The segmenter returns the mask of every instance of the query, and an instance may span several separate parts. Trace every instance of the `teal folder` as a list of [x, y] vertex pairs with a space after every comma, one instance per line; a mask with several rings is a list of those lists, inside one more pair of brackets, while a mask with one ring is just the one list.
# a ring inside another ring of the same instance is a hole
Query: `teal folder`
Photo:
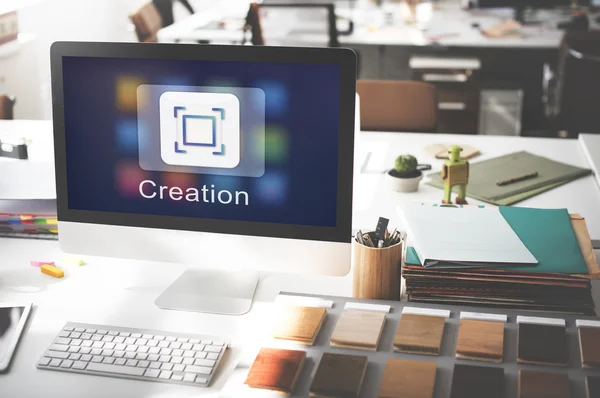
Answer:
[[[566, 209], [539, 209], [519, 207], [512, 207], [502, 206], [499, 210], [508, 223], [523, 243], [539, 262], [536, 266], [519, 267], [503, 266], [490, 268], [517, 271], [575, 274], [588, 274], [588, 270], [576, 236], [572, 226], [569, 214]], [[407, 247], [405, 262], [410, 265], [422, 265], [413, 247]]]

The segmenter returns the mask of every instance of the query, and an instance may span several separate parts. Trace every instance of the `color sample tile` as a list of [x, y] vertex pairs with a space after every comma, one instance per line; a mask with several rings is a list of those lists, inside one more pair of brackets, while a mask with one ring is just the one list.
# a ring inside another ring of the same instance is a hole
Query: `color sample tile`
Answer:
[[316, 398], [351, 398], [358, 397], [361, 389], [367, 366], [368, 360], [367, 356], [357, 355], [348, 355], [328, 353], [324, 353], [322, 357], [310, 388], [310, 396]]
[[495, 367], [488, 367], [465, 365], [455, 365], [451, 390], [451, 398], [504, 398], [504, 372], [503, 368]]
[[376, 351], [381, 335], [385, 321], [386, 313], [357, 310], [344, 310], [337, 322], [331, 338], [331, 347], [354, 349]]
[[519, 398], [571, 398], [568, 374], [564, 373], [560, 373], [528, 370], [519, 370]]
[[401, 352], [431, 355], [439, 355], [445, 324], [445, 318], [434, 316], [403, 314], [400, 321], [394, 340], [394, 350]]
[[435, 362], [430, 362], [411, 360], [393, 359], [389, 359], [385, 367], [383, 377], [378, 395], [378, 398], [433, 398], [437, 366]]
[[587, 398], [593, 398], [600, 397], [600, 376], [587, 376], [586, 382], [587, 394]]
[[306, 353], [303, 351], [263, 348], [259, 352], [249, 371], [245, 384], [252, 388], [276, 391], [289, 394], [293, 391], [306, 357]]
[[559, 366], [566, 366], [568, 360], [568, 356], [566, 334], [566, 327], [560, 326], [520, 323], [518, 326], [518, 363], [524, 363], [554, 365]]
[[460, 322], [456, 353], [456, 357], [462, 359], [467, 359], [491, 362], [502, 362], [503, 358], [504, 329], [505, 325], [504, 322], [462, 319]]
[[578, 330], [580, 342], [580, 350], [583, 367], [597, 368], [600, 367], [600, 328], [594, 327], [580, 327]]
[[274, 332], [274, 338], [285, 340], [289, 340], [308, 345], [313, 345], [316, 338], [325, 320], [327, 310], [325, 308], [303, 307], [291, 306], [293, 307], [283, 307], [277, 316], [278, 322]]

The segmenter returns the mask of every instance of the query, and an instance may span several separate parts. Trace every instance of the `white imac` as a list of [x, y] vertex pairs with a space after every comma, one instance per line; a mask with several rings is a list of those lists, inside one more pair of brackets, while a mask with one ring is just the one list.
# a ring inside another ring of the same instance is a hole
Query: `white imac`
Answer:
[[249, 310], [258, 281], [258, 270], [344, 275], [350, 270], [356, 63], [355, 53], [346, 49], [103, 43], [55, 43], [51, 50], [53, 113], [60, 249], [70, 253], [187, 264], [191, 267], [155, 301], [160, 308], [240, 315]]

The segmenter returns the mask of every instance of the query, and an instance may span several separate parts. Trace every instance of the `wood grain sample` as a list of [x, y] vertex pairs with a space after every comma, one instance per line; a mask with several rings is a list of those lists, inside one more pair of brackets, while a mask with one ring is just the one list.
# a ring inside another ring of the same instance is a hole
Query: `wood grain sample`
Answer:
[[316, 338], [325, 320], [327, 310], [322, 308], [291, 306], [292, 307], [285, 307], [280, 310], [277, 318], [278, 320], [274, 333], [274, 338], [278, 339], [294, 341], [306, 345], [313, 345]]
[[465, 365], [455, 365], [452, 382], [451, 393], [451, 398], [504, 398], [504, 372], [503, 368], [495, 367], [489, 367]]
[[491, 362], [502, 362], [503, 358], [504, 326], [504, 322], [477, 320], [461, 319], [460, 324], [456, 352], [456, 357], [462, 359], [467, 359]]
[[518, 363], [545, 364], [545, 365], [566, 366], [568, 359], [568, 355], [566, 333], [566, 328], [562, 326], [547, 325], [520, 323], [518, 326]]
[[586, 381], [587, 398], [595, 398], [600, 397], [600, 376], [587, 376]]
[[431, 355], [439, 355], [445, 324], [445, 318], [436, 316], [419, 315], [409, 314], [403, 314], [400, 321], [394, 340], [394, 350], [400, 352]]
[[580, 342], [580, 350], [583, 367], [596, 368], [600, 367], [600, 328], [592, 327], [580, 327], [578, 330]]
[[249, 371], [245, 384], [252, 388], [277, 391], [282, 393], [289, 394], [293, 391], [306, 357], [306, 352], [303, 351], [267, 348], [262, 348], [259, 352]]
[[385, 321], [386, 313], [360, 310], [344, 310], [339, 318], [332, 335], [331, 342], [331, 347], [376, 351], [381, 335]]
[[519, 398], [570, 398], [570, 384], [568, 374], [564, 373], [549, 372], [528, 370], [519, 370]]
[[316, 398], [353, 398], [359, 396], [368, 363], [368, 357], [360, 355], [348, 355], [329, 353], [324, 353], [322, 357], [310, 388], [310, 396]]
[[378, 395], [378, 398], [433, 398], [437, 366], [436, 362], [396, 359], [389, 359], [385, 367], [383, 377]]

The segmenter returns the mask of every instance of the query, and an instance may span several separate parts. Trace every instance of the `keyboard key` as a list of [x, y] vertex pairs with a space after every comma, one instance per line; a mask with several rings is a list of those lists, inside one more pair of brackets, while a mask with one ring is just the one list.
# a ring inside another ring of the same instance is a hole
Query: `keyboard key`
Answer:
[[102, 362], [103, 358], [102, 356], [97, 355], [92, 357], [92, 361], [90, 362], [98, 363]]
[[103, 363], [112, 364], [115, 362], [115, 358], [111, 357], [106, 357], [103, 359]]
[[135, 357], [136, 359], [141, 360], [146, 360], [148, 358], [148, 354], [142, 353], [137, 353]]
[[150, 348], [151, 347], [145, 346], [138, 346], [137, 351], [139, 353], [148, 353], [148, 352]]
[[194, 361], [194, 359], [192, 358], [184, 358], [182, 363], [185, 365], [193, 365]]
[[183, 353], [183, 357], [189, 358], [193, 358], [195, 353], [194, 351], [188, 350]]
[[131, 352], [135, 352], [137, 350], [137, 346], [132, 344], [126, 346], [125, 351]]
[[73, 360], [79, 360], [81, 358], [81, 354], [70, 354], [68, 358], [68, 359]]
[[67, 352], [53, 351], [49, 351], [44, 355], [49, 358], [64, 359], [66, 359], [71, 355]]
[[116, 359], [115, 360], [115, 365], [125, 365], [126, 361], [127, 360], [122, 358], [118, 358]]
[[196, 383], [199, 384], [207, 384], [208, 380], [208, 379], [203, 377], [199, 377], [196, 379]]
[[173, 373], [173, 375], [171, 377], [172, 380], [181, 381], [183, 380], [183, 376], [184, 375], [180, 374]]
[[105, 343], [104, 346], [105, 349], [109, 349], [111, 350], [115, 349], [115, 346], [117, 346], [113, 343]]
[[91, 348], [87, 347], [83, 347], [80, 349], [80, 353], [83, 354], [90, 354], [91, 350]]
[[91, 355], [82, 355], [80, 359], [82, 361], [87, 362], [91, 361], [92, 357]]
[[134, 359], [129, 359], [128, 361], [127, 359], [126, 366], [136, 366], [138, 363], [138, 361]]
[[100, 341], [97, 341], [93, 343], [92, 348], [102, 348], [104, 345], [104, 343]]
[[209, 345], [213, 342], [212, 341], [208, 340], [203, 340], [202, 339], [201, 344], [208, 345]]
[[124, 357], [127, 359], [134, 359], [136, 356], [137, 355], [133, 352], [126, 352]]
[[81, 346], [86, 347], [91, 347], [93, 343], [92, 341], [88, 340], [84, 340], [83, 342], [82, 340]]
[[153, 361], [158, 361], [159, 357], [159, 355], [157, 354], [149, 354], [148, 356], [148, 360]]
[[218, 354], [214, 353], [209, 353], [206, 357], [206, 359], [214, 359], [214, 360], [218, 359]]
[[215, 360], [201, 359], [196, 359], [194, 363], [194, 365], [211, 367], [215, 367], [214, 366], [216, 362]]
[[57, 351], [64, 352], [68, 351], [69, 346], [60, 344], [52, 344], [54, 345], [50, 346], [49, 350], [53, 351]]
[[168, 348], [164, 348], [160, 350], [160, 354], [163, 355], [170, 355], [172, 352], [172, 350]]
[[159, 361], [162, 362], [170, 362], [171, 356], [167, 355], [162, 355], [159, 357]]
[[38, 364], [42, 366], [46, 366], [50, 363], [51, 359], [52, 358], [44, 357], [39, 360]]
[[186, 338], [179, 337], [176, 341], [182, 343], [187, 343], [189, 340]]
[[149, 340], [146, 345], [151, 347], [155, 347], [158, 346], [159, 342], [160, 341], [156, 340], [152, 339], [153, 340]]
[[124, 344], [116, 344], [115, 346], [115, 350], [124, 351], [126, 347], [126, 345]]
[[86, 329], [86, 333], [88, 333], [92, 334], [96, 333], [96, 329]]
[[154, 339], [157, 340], [165, 340], [165, 336], [157, 335], [159, 336], [155, 336]]
[[196, 344], [193, 346], [193, 350], [198, 351], [203, 351], [205, 347], [205, 345], [200, 344]]
[[83, 370], [86, 368], [87, 364], [86, 362], [77, 361], [73, 363], [72, 369]]
[[185, 372], [209, 375], [212, 373], [212, 369], [207, 367], [197, 366], [193, 365], [189, 365], [185, 367]]
[[162, 363], [161, 368], [161, 370], [172, 370], [173, 366], [173, 364], [169, 363]]
[[66, 331], [72, 331], [75, 329], [72, 327], [64, 327], [63, 330]]
[[71, 343], [69, 344], [72, 346], [81, 346], [83, 342], [83, 340], [79, 339], [72, 339]]
[[100, 341], [102, 340], [102, 336], [97, 334], [96, 334], [91, 337], [92, 342], [93, 341]]
[[62, 331], [58, 334], [58, 337], [65, 338], [71, 337], [70, 336], [70, 332], [66, 331]]
[[102, 354], [102, 350], [100, 349], [92, 349], [91, 351], [91, 355], [100, 356]]
[[108, 331], [106, 330], [99, 330], [95, 333], [97, 333], [101, 335], [107, 335]]
[[162, 364], [163, 363], [157, 362], [151, 362], [149, 366], [149, 368], [154, 369], [160, 369], [160, 368]]
[[179, 372], [183, 372], [185, 368], [185, 366], [181, 364], [175, 364], [173, 367], [173, 371]]
[[220, 353], [222, 348], [223, 347], [215, 346], [206, 346], [205, 349], [206, 352]]
[[136, 343], [136, 339], [132, 337], [130, 337], [125, 339], [124, 343], [128, 345], [132, 345]]
[[176, 356], [183, 356], [183, 350], [179, 349], [174, 349], [171, 354], [171, 355]]
[[103, 350], [102, 353], [103, 356], [108, 356], [112, 357], [114, 354], [114, 350]]
[[92, 335], [88, 333], [82, 333], [80, 338], [84, 340], [88, 340], [91, 339]]
[[81, 332], [79, 333], [84, 332], [85, 332], [85, 328], [75, 328], [74, 331], [76, 332]]
[[144, 369], [132, 367], [128, 367], [105, 364], [91, 363], [87, 366], [87, 370], [105, 373], [117, 374], [135, 376], [141, 376], [145, 373]]
[[120, 344], [124, 343], [125, 340], [126, 339], [120, 336], [119, 337], [115, 337], [113, 340], [114, 343]]
[[153, 347], [149, 349], [148, 353], [151, 354], [159, 354], [160, 352], [160, 348], [156, 347]]
[[181, 349], [186, 350], [191, 350], [193, 346], [192, 344], [188, 343], [184, 343], [183, 345], [182, 343]]
[[109, 330], [108, 335], [113, 336], [118, 336], [119, 334], [119, 332], [115, 331], [110, 331]]
[[113, 357], [119, 358], [123, 358], [125, 354], [125, 352], [121, 351], [115, 351], [113, 355]]
[[[178, 349], [180, 348], [182, 344], [179, 342], [171, 342], [169, 346], [170, 348], [174, 349]], [[67, 344], [69, 343], [65, 343], [63, 344]]]
[[149, 339], [153, 339], [154, 336], [150, 334], [144, 334], [143, 333], [142, 338], [149, 340]]
[[168, 348], [169, 346], [169, 342], [165, 341], [160, 341], [158, 345], [158, 347], [163, 348]]
[[170, 371], [162, 370], [159, 376], [160, 379], [170, 379], [172, 372]]
[[207, 353], [205, 352], [196, 352], [195, 357], [196, 358], [203, 359], [207, 358]]
[[225, 343], [217, 341], [213, 341], [212, 344], [214, 346], [221, 346], [221, 347], [225, 345]]
[[153, 378], [157, 378], [159, 376], [160, 372], [159, 370], [153, 369], [147, 369], [145, 372], [144, 376], [147, 377]]
[[63, 360], [60, 366], [62, 368], [67, 368], [65, 369], [71, 368], [72, 364], [73, 366], [73, 361], [71, 360]]
[[200, 340], [196, 339], [189, 339], [189, 343], [194, 344], [199, 344], [200, 342]]
[[71, 332], [69, 335], [70, 338], [79, 339], [80, 339], [81, 335], [81, 333], [77, 332]]
[[62, 362], [62, 360], [60, 359], [52, 359], [49, 364], [49, 366], [54, 367], [59, 367]]
[[126, 337], [130, 337], [131, 334], [128, 332], [121, 332], [120, 331], [119, 336]]
[[148, 367], [150, 363], [149, 361], [142, 360], [138, 362], [137, 366], [139, 367], [146, 368]]
[[168, 336], [164, 339], [169, 342], [173, 342], [176, 341], [176, 338], [172, 336]]
[[183, 380], [187, 382], [194, 382], [196, 378], [196, 374], [192, 373], [186, 373]]
[[69, 345], [71, 341], [71, 339], [67, 338], [58, 338], [56, 339], [55, 339], [54, 343], [57, 344], [65, 345]]
[[106, 335], [102, 337], [102, 341], [106, 343], [109, 343], [113, 342], [114, 338], [115, 337], [108, 335]]
[[141, 346], [145, 346], [147, 344], [148, 340], [140, 338], [138, 338], [135, 343], [136, 345]]
[[183, 358], [182, 357], [178, 357], [174, 356], [172, 357], [170, 362], [176, 364], [181, 364], [183, 360]]
[[142, 334], [138, 333], [133, 333], [132, 332], [131, 337], [136, 338], [141, 338], [142, 336]]
[[70, 346], [68, 350], [68, 352], [73, 353], [78, 353], [80, 349], [80, 347], [74, 346]]

